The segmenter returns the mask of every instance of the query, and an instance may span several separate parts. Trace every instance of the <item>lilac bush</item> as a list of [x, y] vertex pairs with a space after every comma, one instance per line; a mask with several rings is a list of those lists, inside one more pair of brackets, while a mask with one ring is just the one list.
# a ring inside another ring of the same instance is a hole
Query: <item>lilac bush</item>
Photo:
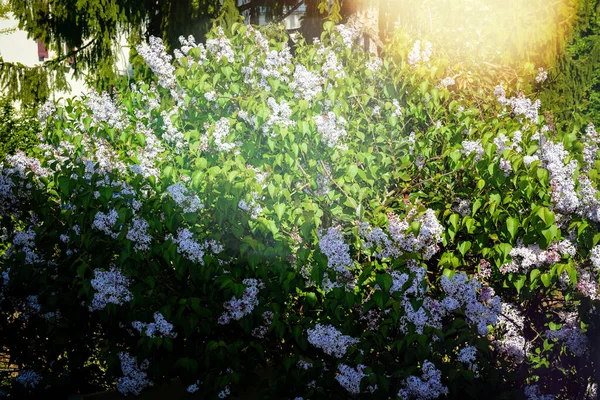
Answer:
[[597, 136], [592, 125], [580, 136], [555, 131], [538, 100], [500, 85], [477, 101], [457, 88], [431, 42], [397, 39], [378, 57], [354, 46], [362, 29], [357, 22], [344, 26], [326, 25], [320, 40], [290, 49], [284, 32], [267, 32], [239, 24], [214, 28], [205, 44], [184, 37], [172, 57], [158, 38], [137, 49], [157, 78], [157, 84], [139, 83], [112, 95], [93, 93], [43, 114], [42, 142], [34, 152], [8, 157], [0, 167], [0, 229], [5, 247], [0, 264], [0, 336], [6, 356], [19, 373], [0, 372], [2, 388], [13, 397], [117, 388], [123, 395], [137, 395], [147, 388], [177, 377], [192, 394], [212, 398], [252, 393], [262, 398], [391, 398], [414, 399], [462, 398], [592, 398], [597, 349], [589, 336], [598, 325], [598, 255]]

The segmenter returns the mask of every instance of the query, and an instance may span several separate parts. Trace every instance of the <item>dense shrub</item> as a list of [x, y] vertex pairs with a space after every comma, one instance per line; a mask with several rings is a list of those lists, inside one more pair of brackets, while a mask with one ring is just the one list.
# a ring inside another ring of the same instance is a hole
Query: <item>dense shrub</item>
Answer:
[[14, 154], [17, 150], [26, 151], [30, 150], [39, 143], [37, 135], [40, 129], [37, 117], [32, 110], [26, 109], [17, 111], [9, 100], [4, 99], [0, 101], [0, 159], [4, 160], [7, 154]]
[[530, 398], [592, 398], [595, 345], [585, 337], [597, 317], [599, 251], [597, 181], [597, 134], [592, 125], [580, 136], [559, 136], [539, 113], [540, 103], [500, 86], [474, 103], [471, 95], [456, 91], [431, 47], [419, 42], [379, 58], [353, 48], [358, 27], [326, 25], [320, 43], [298, 44], [293, 57], [286, 41], [265, 38], [258, 30], [235, 23], [230, 32], [215, 28], [204, 46], [184, 38], [173, 65], [159, 39], [137, 49], [157, 77], [158, 85], [139, 84], [113, 94], [94, 94], [54, 110], [49, 104], [42, 111], [45, 142], [33, 153], [8, 157], [0, 175], [1, 234], [10, 246], [0, 263], [2, 283], [0, 338], [10, 366], [19, 370], [18, 376], [5, 373], [4, 389], [16, 398], [30, 395], [94, 390], [115, 385], [123, 394], [132, 394], [177, 376], [196, 394], [212, 398], [251, 392], [262, 398]]

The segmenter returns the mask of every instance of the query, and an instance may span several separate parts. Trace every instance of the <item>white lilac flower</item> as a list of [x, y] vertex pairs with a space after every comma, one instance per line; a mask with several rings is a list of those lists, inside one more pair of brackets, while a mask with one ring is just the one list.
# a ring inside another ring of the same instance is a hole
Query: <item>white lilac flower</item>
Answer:
[[218, 393], [219, 400], [220, 399], [224, 399], [230, 395], [230, 390], [229, 386], [226, 386], [222, 391]]
[[235, 143], [226, 142], [227, 137], [230, 132], [230, 121], [228, 117], [223, 117], [217, 121], [214, 126], [213, 135], [214, 143], [218, 151], [230, 151], [236, 147]]
[[200, 389], [199, 386], [201, 382], [199, 380], [192, 384], [187, 387], [187, 392], [192, 394], [195, 393]]
[[185, 140], [184, 133], [177, 129], [173, 123], [171, 119], [172, 116], [177, 114], [177, 110], [175, 108], [170, 112], [163, 111], [161, 114], [163, 124], [162, 127], [162, 139], [174, 147], [177, 153], [181, 153], [186, 146]]
[[190, 192], [182, 183], [179, 182], [175, 184], [168, 187], [167, 190], [175, 202], [182, 208], [185, 213], [193, 213], [197, 212], [203, 208], [204, 206], [196, 194]]
[[584, 136], [583, 134], [582, 140], [585, 144], [582, 150], [583, 159], [584, 163], [583, 164], [582, 169], [586, 171], [592, 169], [597, 156], [597, 152], [599, 148], [600, 136], [597, 132], [593, 123], [590, 122], [587, 127]]
[[566, 321], [559, 330], [547, 330], [545, 333], [546, 337], [551, 340], [558, 340], [565, 342], [567, 349], [577, 356], [582, 356], [586, 354], [588, 350], [588, 337], [582, 332], [577, 320]]
[[327, 229], [327, 233], [319, 232], [319, 249], [328, 258], [328, 268], [336, 272], [339, 276], [346, 277], [350, 275], [349, 269], [353, 267], [354, 263], [350, 254], [350, 248], [348, 244], [344, 243], [343, 235], [340, 228], [334, 228], [332, 227]]
[[150, 244], [153, 238], [147, 232], [149, 225], [147, 221], [139, 217], [135, 217], [132, 222], [129, 226], [126, 238], [134, 243], [134, 251], [146, 251], [150, 249]]
[[94, 277], [91, 281], [91, 285], [95, 292], [90, 311], [102, 310], [109, 304], [120, 305], [130, 301], [132, 299], [132, 295], [128, 288], [129, 284], [129, 280], [114, 267], [107, 271], [102, 271], [98, 269], [94, 269]]
[[457, 213], [464, 217], [471, 214], [471, 203], [469, 200], [465, 199], [460, 199], [460, 198], [455, 200], [455, 204], [453, 205], [452, 210]]
[[223, 325], [227, 324], [232, 320], [239, 320], [252, 312], [259, 302], [258, 299], [259, 289], [263, 288], [264, 286], [260, 280], [250, 278], [242, 280], [242, 283], [246, 286], [241, 299], [237, 299], [234, 295], [232, 299], [224, 303], [224, 308], [227, 310], [218, 318], [218, 323]]
[[291, 120], [292, 111], [288, 103], [283, 99], [279, 104], [274, 98], [270, 97], [267, 101], [267, 105], [268, 105], [271, 112], [268, 119], [265, 123], [262, 128], [263, 134], [269, 136], [273, 136], [276, 134], [273, 130], [273, 126], [278, 126], [281, 128], [287, 128], [295, 125], [295, 121]]
[[126, 395], [132, 394], [133, 395], [138, 396], [144, 388], [154, 385], [148, 378], [147, 370], [149, 366], [149, 362], [147, 359], [139, 365], [135, 357], [125, 352], [119, 353], [119, 358], [121, 362], [121, 367], [124, 377], [119, 378], [116, 383], [117, 389], [121, 394]]
[[528, 400], [552, 400], [556, 399], [556, 397], [550, 394], [542, 394], [538, 385], [529, 385], [524, 388], [524, 393], [527, 399]]
[[460, 350], [457, 357], [458, 361], [467, 365], [469, 369], [472, 369], [473, 371], [477, 370], [477, 364], [475, 363], [477, 355], [477, 348], [474, 346], [466, 346]]
[[591, 180], [586, 175], [580, 174], [578, 178], [578, 182], [579, 186], [577, 192], [579, 199], [579, 206], [577, 213], [582, 216], [590, 219], [596, 222], [600, 222], [600, 202], [597, 197], [598, 191], [593, 185]]
[[172, 57], [166, 53], [166, 48], [161, 39], [153, 36], [150, 36], [148, 44], [141, 44], [136, 47], [138, 54], [140, 54], [148, 66], [158, 77], [158, 84], [165, 88], [170, 89], [176, 86], [175, 68], [171, 63]]
[[93, 228], [98, 230], [115, 239], [119, 236], [120, 230], [115, 230], [115, 225], [118, 219], [119, 215], [115, 209], [112, 209], [106, 214], [102, 212], [97, 212], [94, 218], [92, 225]]
[[551, 194], [552, 200], [555, 204], [555, 209], [564, 214], [570, 214], [576, 211], [580, 204], [578, 196], [575, 190], [575, 185], [574, 174], [578, 165], [576, 160], [572, 160], [567, 164], [564, 163], [569, 156], [562, 143], [555, 144], [549, 141], [544, 143], [540, 151], [540, 159], [542, 160], [544, 168], [548, 170], [550, 176]]
[[289, 85], [292, 90], [294, 90], [296, 98], [301, 98], [308, 101], [312, 101], [316, 97], [322, 92], [322, 84], [323, 78], [316, 73], [311, 72], [301, 65], [295, 67], [293, 76], [293, 80]]
[[31, 171], [35, 177], [49, 177], [51, 174], [51, 170], [47, 168], [42, 167], [39, 159], [32, 157], [28, 157], [22, 150], [18, 150], [12, 155], [6, 155], [6, 162], [8, 166], [12, 167], [13, 173], [17, 173], [20, 177], [24, 178], [27, 171]]
[[456, 273], [450, 278], [446, 276], [442, 276], [441, 281], [441, 285], [447, 296], [442, 303], [447, 312], [452, 312], [459, 307], [464, 307], [464, 311], [468, 324], [476, 326], [480, 335], [488, 335], [488, 325], [496, 325], [501, 309], [500, 297], [490, 295], [488, 299], [480, 299], [478, 292], [482, 290], [482, 285], [474, 279], [470, 279], [463, 273]]
[[263, 318], [263, 324], [253, 329], [252, 334], [254, 336], [262, 339], [267, 333], [272, 321], [274, 315], [273, 312], [269, 311], [265, 311], [262, 316]]
[[322, 65], [322, 73], [324, 78], [332, 77], [338, 79], [342, 79], [345, 77], [345, 73], [344, 68], [342, 64], [338, 59], [334, 51], [330, 51], [326, 53], [325, 61]]
[[200, 243], [193, 238], [193, 233], [187, 228], [179, 228], [177, 232], [177, 238], [175, 238], [170, 235], [166, 237], [178, 245], [178, 253], [181, 254], [189, 260], [200, 264], [204, 266], [204, 262], [203, 258], [206, 250], [210, 248], [214, 253], [218, 253], [223, 249], [217, 242], [213, 240]]
[[541, 83], [545, 81], [548, 77], [548, 72], [546, 71], [541, 67], [538, 70], [538, 72], [535, 79], [537, 83]]
[[360, 383], [363, 377], [369, 376], [362, 371], [366, 368], [364, 365], [358, 365], [355, 369], [347, 365], [343, 364], [338, 364], [338, 373], [335, 378], [340, 384], [343, 387], [351, 394], [360, 394]]
[[310, 368], [312, 368], [313, 364], [310, 362], [303, 360], [299, 360], [297, 363], [297, 365], [300, 369], [307, 370]]
[[599, 290], [597, 279], [588, 271], [584, 269], [578, 269], [578, 277], [576, 286], [580, 293], [589, 298], [593, 300], [596, 300], [600, 298], [599, 294], [600, 288]]
[[453, 77], [446, 77], [440, 81], [439, 87], [443, 87], [446, 88], [455, 84], [455, 81]]
[[92, 117], [96, 124], [103, 122], [107, 124], [110, 128], [122, 129], [126, 127], [128, 122], [123, 112], [113, 101], [107, 92], [104, 92], [101, 96], [94, 90], [92, 90], [88, 93], [87, 104], [92, 113]]
[[17, 382], [22, 385], [26, 388], [34, 388], [41, 382], [42, 378], [39, 374], [34, 371], [30, 370], [24, 370], [19, 372], [19, 374], [16, 378]]
[[359, 343], [359, 339], [344, 335], [333, 326], [331, 325], [316, 324], [315, 328], [307, 330], [308, 336], [308, 342], [314, 346], [322, 350], [327, 354], [339, 358], [343, 357], [347, 351], [348, 348]]
[[340, 139], [348, 135], [345, 127], [348, 122], [341, 116], [337, 116], [333, 111], [329, 111], [327, 114], [323, 114], [315, 117], [316, 124], [318, 133], [321, 135], [321, 139], [323, 143], [327, 144], [327, 146], [332, 148], [336, 146]]
[[340, 35], [344, 44], [347, 48], [351, 48], [354, 42], [359, 36], [359, 32], [354, 26], [348, 25], [340, 24], [335, 26], [336, 30]]
[[524, 318], [519, 310], [513, 305], [506, 303], [502, 303], [501, 312], [498, 318], [498, 325], [501, 327], [504, 334], [501, 340], [495, 342], [500, 353], [506, 355], [517, 363], [522, 363], [529, 346], [529, 344], [523, 336]]
[[217, 38], [207, 39], [206, 42], [206, 49], [217, 61], [221, 61], [224, 57], [229, 63], [233, 63], [235, 60], [235, 54], [231, 46], [231, 42], [225, 35], [222, 27], [219, 27], [217, 33]]
[[426, 42], [424, 48], [422, 48], [420, 40], [416, 40], [411, 51], [409, 53], [407, 62], [411, 65], [416, 65], [429, 62], [432, 52], [432, 45], [430, 42]]
[[522, 96], [509, 98], [507, 103], [511, 106], [513, 114], [519, 117], [524, 117], [528, 119], [532, 124], [538, 124], [538, 116], [541, 103], [539, 99], [532, 102], [532, 100]]
[[464, 140], [461, 145], [462, 147], [462, 153], [467, 157], [474, 153], [475, 153], [475, 161], [478, 161], [485, 153], [485, 152], [481, 144], [480, 140], [470, 141]]
[[537, 155], [533, 155], [531, 156], [527, 155], [523, 157], [523, 161], [525, 165], [529, 166], [530, 165], [535, 161], [539, 161], [539, 157]]
[[249, 213], [251, 219], [257, 219], [263, 211], [262, 207], [257, 201], [258, 197], [259, 197], [258, 193], [252, 193], [252, 200], [247, 202], [245, 199], [241, 199], [238, 203], [238, 208]]
[[401, 118], [402, 116], [402, 109], [397, 99], [393, 99], [392, 102], [393, 107], [392, 116], [394, 116], [398, 118]]
[[411, 376], [404, 381], [403, 385], [404, 387], [398, 392], [398, 396], [406, 400], [412, 399], [425, 400], [432, 400], [444, 395], [448, 394], [448, 388], [441, 382], [442, 376], [441, 371], [436, 369], [434, 364], [425, 359], [421, 368], [422, 372], [422, 377]]
[[154, 312], [154, 318], [155, 322], [149, 323], [145, 323], [138, 321], [134, 321], [132, 324], [133, 328], [137, 330], [140, 334], [144, 333], [143, 334], [151, 338], [157, 337], [157, 334], [160, 334], [160, 337], [165, 337], [174, 338], [177, 336], [177, 332], [173, 332], [173, 325], [166, 320], [163, 315], [159, 312]]
[[43, 261], [41, 256], [36, 252], [35, 247], [35, 242], [36, 234], [32, 227], [30, 227], [26, 230], [22, 230], [15, 233], [12, 243], [12, 247], [6, 251], [5, 256], [10, 255], [15, 249], [20, 248], [21, 252], [25, 255], [25, 263], [30, 264], [38, 263]]

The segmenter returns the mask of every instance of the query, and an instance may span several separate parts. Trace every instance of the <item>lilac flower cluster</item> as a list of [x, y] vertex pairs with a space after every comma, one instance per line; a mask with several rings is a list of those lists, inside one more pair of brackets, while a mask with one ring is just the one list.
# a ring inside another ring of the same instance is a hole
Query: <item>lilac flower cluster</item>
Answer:
[[137, 53], [142, 56], [142, 57], [148, 66], [158, 77], [158, 84], [164, 88], [171, 89], [176, 86], [175, 68], [171, 63], [172, 57], [166, 53], [166, 48], [161, 39], [150, 35], [149, 44], [141, 44], [136, 47]]
[[166, 240], [171, 240], [178, 245], [178, 253], [184, 255], [188, 260], [204, 265], [204, 261], [203, 258], [205, 254], [205, 250], [210, 249], [213, 253], [218, 254], [223, 250], [223, 246], [214, 240], [209, 240], [199, 244], [193, 237], [193, 233], [187, 228], [179, 228], [177, 232], [177, 238], [175, 238], [171, 235], [166, 236]]
[[117, 222], [119, 215], [115, 209], [112, 209], [106, 214], [102, 212], [97, 212], [94, 218], [92, 225], [93, 228], [98, 230], [115, 239], [119, 236], [120, 230], [121, 229], [115, 230], [115, 226]]
[[474, 370], [472, 371], [477, 371], [478, 365], [475, 363], [477, 355], [478, 349], [474, 346], [466, 346], [460, 350], [457, 357], [458, 361], [467, 365], [469, 369]]
[[[341, 227], [330, 227], [325, 234], [321, 231], [318, 233], [319, 241], [319, 249], [328, 258], [328, 264], [327, 266], [329, 271], [335, 272], [337, 284], [344, 280], [346, 282], [352, 280], [352, 274], [350, 271], [354, 266], [354, 262], [351, 257], [349, 245], [344, 242], [343, 235], [341, 231]], [[338, 286], [329, 281], [330, 277], [326, 276], [322, 285], [325, 288], [329, 287], [329, 289]]]
[[[366, 248], [374, 248], [378, 249], [374, 255], [375, 257], [382, 258], [397, 257], [405, 251], [420, 254], [427, 260], [431, 258], [439, 249], [438, 244], [442, 239], [443, 227], [437, 219], [433, 210], [427, 209], [422, 215], [415, 215], [417, 212], [412, 209], [403, 220], [391, 213], [388, 214], [388, 230], [389, 236], [380, 228], [376, 228], [372, 229], [368, 223], [361, 224], [360, 233], [364, 239]], [[411, 230], [410, 222], [416, 222], [420, 224], [420, 229], [416, 236]]]
[[38, 159], [33, 157], [28, 157], [22, 150], [17, 150], [14, 155], [7, 155], [6, 160], [7, 164], [13, 168], [13, 173], [17, 173], [21, 178], [24, 178], [27, 171], [31, 171], [35, 177], [49, 177], [52, 172], [50, 169], [42, 167], [41, 163]]
[[113, 101], [107, 92], [105, 92], [100, 96], [96, 91], [92, 90], [88, 93], [87, 104], [88, 108], [91, 110], [93, 119], [96, 124], [105, 123], [112, 128], [123, 129], [127, 126], [128, 122], [123, 112]]
[[303, 65], [297, 65], [294, 70], [293, 79], [289, 86], [295, 93], [295, 98], [301, 98], [308, 101], [312, 101], [316, 97], [322, 92], [322, 88], [323, 78], [317, 73], [308, 71]]
[[525, 397], [526, 395], [527, 400], [554, 400], [556, 397], [550, 394], [542, 394], [538, 385], [529, 385], [525, 387], [524, 391]]
[[343, 387], [351, 394], [360, 394], [360, 383], [363, 378], [369, 375], [364, 373], [363, 371], [366, 367], [363, 365], [358, 365], [355, 369], [347, 365], [343, 364], [338, 364], [338, 373], [335, 378], [340, 384]]
[[219, 61], [224, 58], [230, 63], [233, 63], [235, 60], [235, 54], [231, 45], [230, 40], [226, 37], [222, 27], [218, 27], [217, 36], [216, 38], [207, 39], [206, 44], [206, 48], [209, 54], [211, 54], [215, 59]]
[[464, 273], [456, 273], [450, 278], [446, 276], [442, 276], [441, 281], [441, 285], [447, 296], [442, 302], [443, 308], [448, 312], [452, 312], [460, 307], [464, 307], [466, 317], [469, 324], [476, 326], [480, 335], [487, 335], [488, 331], [488, 325], [495, 325], [498, 321], [499, 316], [501, 309], [501, 301], [499, 297], [493, 295], [493, 289], [488, 288], [486, 296], [483, 298], [477, 293], [483, 289], [481, 283], [473, 279], [469, 279]]
[[423, 64], [429, 62], [430, 58], [432, 54], [432, 45], [430, 42], [426, 42], [424, 48], [422, 48], [420, 40], [416, 40], [411, 51], [409, 52], [407, 61], [410, 65], [414, 65]]
[[538, 123], [539, 110], [541, 106], [540, 99], [533, 101], [527, 98], [522, 94], [516, 97], [506, 98], [506, 92], [500, 85], [495, 89], [494, 93], [501, 104], [505, 106], [510, 106], [514, 115], [518, 117], [524, 117], [529, 120], [530, 123], [534, 124]]
[[561, 259], [563, 255], [574, 255], [574, 248], [568, 240], [551, 245], [545, 250], [540, 248], [538, 244], [523, 245], [521, 241], [517, 241], [517, 246], [511, 249], [510, 254], [512, 260], [507, 264], [500, 266], [500, 272], [505, 273], [516, 273], [514, 272], [526, 273], [532, 268], [538, 268], [545, 264], [552, 265], [558, 263]]
[[237, 145], [234, 143], [225, 142], [230, 132], [230, 121], [228, 117], [223, 117], [217, 121], [214, 126], [213, 135], [214, 143], [218, 151], [230, 151], [236, 147]]
[[148, 323], [144, 323], [140, 321], [134, 321], [132, 324], [133, 328], [137, 330], [140, 334], [144, 334], [151, 338], [157, 337], [157, 333], [162, 337], [174, 338], [177, 336], [177, 332], [173, 332], [173, 325], [166, 320], [163, 315], [159, 312], [154, 312], [154, 322]]
[[197, 212], [203, 208], [204, 206], [196, 194], [190, 192], [182, 183], [179, 182], [175, 184], [168, 187], [167, 190], [175, 202], [182, 208], [185, 213], [193, 213]]
[[94, 270], [94, 277], [91, 281], [91, 286], [95, 291], [91, 306], [89, 307], [91, 311], [103, 310], [108, 304], [120, 305], [131, 300], [132, 300], [132, 293], [128, 290], [129, 280], [123, 275], [114, 266], [108, 271], [104, 271], [97, 269]]
[[545, 68], [540, 67], [538, 70], [538, 72], [535, 79], [537, 83], [541, 83], [545, 81], [548, 77], [548, 72], [543, 69]]
[[565, 343], [568, 350], [580, 357], [586, 354], [588, 350], [588, 337], [582, 332], [577, 320], [577, 316], [575, 314], [565, 322], [559, 330], [547, 330], [545, 333], [546, 337], [551, 340], [559, 340]]
[[408, 400], [414, 398], [420, 400], [432, 400], [444, 395], [448, 394], [448, 388], [443, 385], [441, 371], [436, 369], [434, 364], [425, 359], [421, 368], [422, 370], [422, 377], [412, 376], [406, 379], [403, 385], [405, 387], [398, 392], [398, 396], [404, 400]]
[[229, 323], [231, 319], [238, 320], [251, 313], [258, 304], [258, 299], [259, 289], [264, 288], [264, 284], [259, 280], [251, 278], [243, 279], [242, 283], [246, 286], [241, 299], [237, 299], [234, 295], [232, 299], [224, 303], [224, 308], [227, 310], [218, 318], [218, 323], [224, 325]]
[[262, 339], [266, 335], [271, 324], [274, 316], [273, 312], [269, 311], [265, 311], [262, 316], [263, 320], [263, 324], [254, 329], [253, 328], [252, 335], [254, 336]]
[[135, 217], [132, 222], [129, 226], [126, 238], [134, 243], [134, 251], [146, 251], [150, 249], [150, 243], [152, 242], [152, 238], [148, 232], [149, 225], [147, 221], [140, 217]]
[[26, 388], [34, 388], [41, 382], [42, 378], [39, 374], [34, 371], [30, 370], [24, 370], [19, 372], [18, 376], [16, 377], [16, 381]]
[[600, 299], [598, 282], [596, 277], [589, 271], [582, 269], [578, 269], [578, 278], [576, 286], [580, 293], [589, 298], [593, 300]]
[[197, 392], [200, 388], [199, 387], [201, 383], [200, 380], [198, 380], [193, 384], [189, 385], [186, 390], [187, 390], [187, 392], [192, 394]]
[[295, 121], [290, 120], [292, 113], [291, 109], [288, 103], [283, 99], [279, 104], [274, 98], [270, 97], [267, 101], [267, 105], [268, 105], [271, 112], [268, 119], [265, 123], [262, 128], [263, 133], [266, 135], [274, 136], [273, 127], [276, 126], [287, 128], [295, 125]]
[[495, 342], [500, 354], [506, 355], [517, 363], [521, 364], [530, 345], [526, 340], [523, 335], [524, 322], [525, 320], [522, 314], [514, 305], [507, 303], [503, 303], [498, 321], [498, 326], [503, 330], [503, 338]]
[[182, 132], [175, 127], [171, 118], [172, 116], [177, 114], [177, 110], [175, 108], [169, 112], [163, 111], [161, 114], [163, 124], [162, 127], [162, 139], [167, 143], [171, 145], [175, 148], [175, 153], [181, 153], [186, 146], [186, 144], [183, 132]]
[[253, 192], [251, 201], [246, 201], [245, 199], [241, 199], [238, 203], [238, 208], [249, 213], [252, 220], [253, 219], [257, 219], [263, 211], [262, 206], [258, 202], [259, 193]]
[[121, 362], [121, 367], [124, 377], [119, 378], [116, 383], [117, 389], [121, 394], [126, 395], [132, 394], [133, 395], [138, 396], [144, 388], [154, 385], [148, 378], [147, 370], [149, 366], [149, 361], [147, 360], [143, 361], [139, 366], [136, 359], [136, 358], [125, 352], [119, 353], [119, 358]]
[[470, 200], [457, 198], [458, 199], [455, 199], [453, 203], [452, 210], [453, 211], [459, 214], [464, 217], [471, 214], [471, 204]]
[[582, 141], [586, 144], [582, 150], [584, 162], [582, 168], [585, 171], [592, 169], [594, 167], [594, 163], [597, 157], [597, 152], [599, 148], [598, 144], [600, 141], [600, 135], [596, 132], [595, 127], [593, 123], [589, 123], [583, 136]]
[[342, 358], [345, 354], [348, 348], [359, 343], [359, 339], [344, 335], [333, 326], [331, 325], [324, 325], [319, 323], [312, 329], [307, 329], [308, 338], [308, 342], [314, 346], [324, 351], [326, 354], [331, 355], [337, 358]]
[[315, 117], [316, 124], [318, 133], [321, 134], [322, 142], [331, 148], [335, 147], [340, 139], [348, 135], [345, 128], [347, 121], [341, 116], [337, 116], [333, 111], [329, 111], [327, 114], [323, 114]]
[[439, 88], [443, 87], [444, 88], [455, 85], [455, 79], [452, 77], [446, 77], [441, 80], [439, 85], [438, 86]]
[[474, 160], [477, 161], [485, 154], [485, 152], [481, 144], [481, 141], [479, 140], [471, 141], [466, 140], [461, 143], [462, 148], [461, 152], [468, 158], [472, 153], [475, 153], [475, 157]]
[[14, 253], [16, 249], [20, 248], [21, 252], [25, 255], [25, 264], [32, 264], [39, 263], [43, 261], [42, 257], [36, 252], [35, 248], [36, 244], [35, 245], [36, 234], [32, 227], [28, 227], [28, 229], [26, 230], [17, 231], [14, 236], [12, 243], [12, 247], [6, 250], [4, 256], [8, 257]]
[[553, 143], [548, 141], [541, 147], [540, 156], [544, 167], [548, 170], [551, 180], [550, 180], [552, 195], [552, 200], [555, 204], [555, 209], [560, 212], [566, 214], [570, 214], [576, 211], [579, 206], [579, 199], [575, 189], [574, 174], [577, 168], [577, 160], [572, 160], [565, 166], [565, 161], [569, 156], [562, 143]]

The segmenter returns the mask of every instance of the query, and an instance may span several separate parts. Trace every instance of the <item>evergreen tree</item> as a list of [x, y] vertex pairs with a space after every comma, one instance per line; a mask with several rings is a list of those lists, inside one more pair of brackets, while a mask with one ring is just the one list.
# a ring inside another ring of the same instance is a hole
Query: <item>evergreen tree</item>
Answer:
[[[329, 12], [329, 0], [251, 0], [243, 4], [236, 0], [40, 0], [8, 0], [8, 4], [19, 22], [19, 28], [27, 31], [30, 38], [43, 41], [48, 49], [57, 53], [55, 58], [38, 66], [28, 67], [18, 63], [7, 63], [0, 60], [0, 83], [11, 100], [23, 100], [24, 105], [34, 105], [44, 101], [49, 95], [51, 90], [67, 90], [68, 86], [65, 77], [71, 67], [75, 78], [85, 74], [86, 83], [101, 90], [114, 86], [118, 79], [115, 69], [117, 36], [123, 33], [128, 35], [131, 48], [151, 35], [161, 37], [170, 50], [179, 45], [178, 36], [191, 34], [201, 41], [215, 19], [234, 21], [238, 19], [241, 11], [250, 10], [251, 22], [257, 23], [259, 11], [266, 11], [267, 22], [279, 22], [305, 2], [311, 12], [316, 6], [319, 13]], [[311, 20], [310, 32], [319, 33], [322, 21], [320, 15]], [[339, 21], [340, 0], [334, 0], [330, 13]]]

